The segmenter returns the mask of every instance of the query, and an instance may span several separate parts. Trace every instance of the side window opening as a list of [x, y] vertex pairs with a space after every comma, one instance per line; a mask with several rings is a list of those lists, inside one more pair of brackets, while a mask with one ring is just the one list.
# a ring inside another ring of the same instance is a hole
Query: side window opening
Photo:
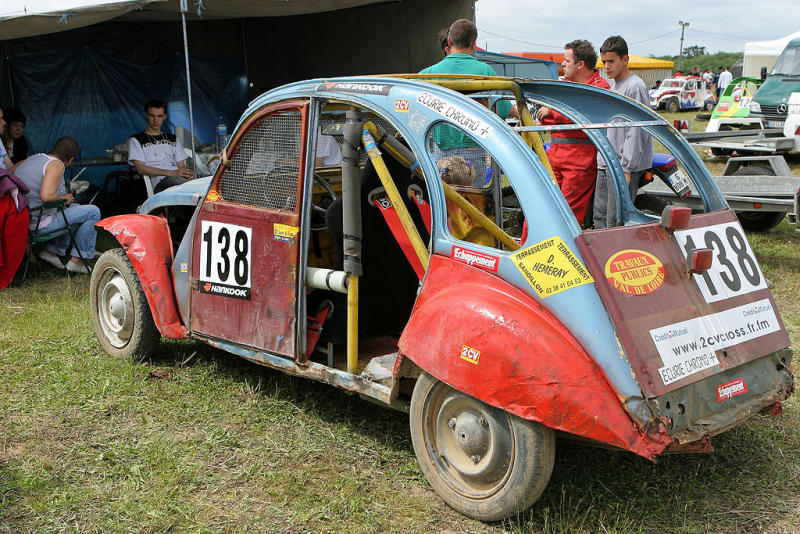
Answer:
[[[641, 214], [633, 219], [636, 223], [649, 222], [660, 216], [665, 206], [673, 204], [687, 205], [698, 211], [703, 211], [703, 202], [699, 195], [697, 186], [692, 174], [671, 152], [665, 145], [658, 141], [657, 130], [666, 126], [632, 126], [644, 130], [652, 137], [654, 156], [641, 174], [633, 205]], [[559, 145], [559, 130], [551, 127], [539, 126], [536, 133], [541, 136], [548, 154], [548, 160], [553, 168], [561, 190], [583, 229], [592, 228], [595, 208], [593, 196], [584, 219], [580, 217], [579, 203], [572, 191], [564, 185], [565, 176], [560, 164], [558, 152], [563, 148], [552, 149]], [[528, 100], [529, 109], [534, 117], [540, 106], [539, 102]], [[597, 148], [587, 137], [585, 141], [567, 140], [566, 143], [591, 143], [593, 152], [597, 153]], [[586, 182], [592, 182], [589, 195], [596, 195], [596, 180], [591, 180], [589, 175]], [[628, 121], [629, 119], [621, 117], [615, 117], [610, 122]], [[571, 128], [562, 131], [581, 130], [580, 126], [572, 124]], [[568, 154], [567, 163], [575, 163], [573, 155]], [[589, 167], [588, 162], [582, 165], [571, 165], [580, 169]], [[602, 160], [607, 168], [615, 167], [619, 163], [611, 164]], [[569, 145], [565, 151], [570, 153], [576, 150]], [[570, 139], [576, 136], [568, 135]], [[613, 131], [608, 127], [607, 132]]]
[[523, 231], [522, 213], [516, 193], [498, 162], [467, 132], [451, 125], [439, 123], [433, 126], [429, 132], [426, 145], [436, 165], [445, 190], [447, 210], [447, 229], [451, 236], [458, 240], [501, 250], [517, 250]]

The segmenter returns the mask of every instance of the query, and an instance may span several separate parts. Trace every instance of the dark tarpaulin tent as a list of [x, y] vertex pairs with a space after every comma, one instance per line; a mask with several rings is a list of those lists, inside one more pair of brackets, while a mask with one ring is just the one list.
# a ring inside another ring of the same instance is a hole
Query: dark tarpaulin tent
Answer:
[[[221, 114], [229, 127], [235, 123], [250, 97], [245, 54], [240, 57], [189, 56], [184, 24], [184, 58], [174, 53], [145, 57], [140, 54], [137, 62], [123, 60], [90, 43], [71, 48], [62, 46], [58, 33], [115, 19], [124, 22], [151, 21], [178, 21], [185, 16], [194, 20], [245, 17], [297, 15], [381, 3], [375, 0], [311, 0], [300, 2], [277, 2], [273, 0], [204, 0], [188, 4], [174, 0], [5, 0], [0, 7], [0, 39], [3, 43], [6, 82], [0, 105], [12, 104], [24, 111], [28, 118], [26, 135], [35, 151], [47, 151], [59, 136], [68, 135], [75, 137], [82, 147], [82, 157], [102, 156], [105, 149], [119, 143], [145, 126], [142, 106], [149, 98], [158, 97], [167, 101], [169, 108], [167, 129], [179, 125], [191, 130], [201, 143], [213, 141], [217, 119]], [[53, 34], [52, 48], [16, 53], [17, 46], [8, 47], [8, 40], [25, 41], [27, 37]], [[191, 79], [191, 99], [186, 90]]]

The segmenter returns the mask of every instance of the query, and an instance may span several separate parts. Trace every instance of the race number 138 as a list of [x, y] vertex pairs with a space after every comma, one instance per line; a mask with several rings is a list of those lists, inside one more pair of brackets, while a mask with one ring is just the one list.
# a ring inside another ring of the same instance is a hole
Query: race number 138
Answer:
[[211, 221], [201, 221], [201, 247], [199, 281], [225, 286], [229, 288], [250, 288], [251, 254], [251, 247], [252, 229], [247, 227]]
[[685, 257], [690, 249], [705, 248], [712, 249], [714, 255], [711, 269], [700, 274], [695, 274], [694, 278], [707, 303], [714, 302], [767, 287], [766, 282], [749, 244], [739, 224], [735, 222], [731, 222], [695, 229], [678, 231], [674, 234]]

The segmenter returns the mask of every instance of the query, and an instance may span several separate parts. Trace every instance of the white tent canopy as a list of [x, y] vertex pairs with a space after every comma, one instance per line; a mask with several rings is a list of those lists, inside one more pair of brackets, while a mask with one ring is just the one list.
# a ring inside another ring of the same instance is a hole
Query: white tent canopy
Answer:
[[[175, 20], [180, 12], [179, 0], [1, 0], [0, 5], [0, 40], [11, 39], [60, 32], [98, 23], [122, 16], [127, 20], [141, 21], [150, 20]], [[214, 19], [256, 17], [269, 17], [306, 14], [338, 10], [391, 1], [385, 0], [192, 0], [186, 15], [189, 19]]]
[[11, 39], [52, 33], [69, 30], [102, 22], [121, 16], [133, 10], [138, 10], [151, 3], [164, 0], [119, 0], [111, 2], [107, 0], [5, 0], [0, 6], [0, 39]]
[[800, 31], [796, 32], [778, 39], [767, 41], [749, 42], [745, 44], [745, 56], [750, 55], [773, 55], [778, 56], [790, 41], [797, 38], [800, 38]]
[[800, 31], [796, 32], [778, 39], [767, 41], [749, 42], [745, 44], [743, 74], [745, 76], [759, 77], [762, 66], [766, 68], [768, 72], [775, 64], [778, 57], [789, 42], [794, 39], [800, 38]]

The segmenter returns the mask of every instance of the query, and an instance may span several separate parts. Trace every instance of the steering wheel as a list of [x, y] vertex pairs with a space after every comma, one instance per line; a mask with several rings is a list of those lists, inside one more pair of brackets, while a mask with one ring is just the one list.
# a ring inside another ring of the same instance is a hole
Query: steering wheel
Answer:
[[326, 219], [327, 209], [333, 202], [337, 200], [338, 196], [332, 186], [322, 177], [315, 173], [312, 178], [326, 190], [327, 195], [322, 197], [318, 204], [312, 201], [311, 210], [312, 209], [310, 230], [315, 232], [327, 230]]

